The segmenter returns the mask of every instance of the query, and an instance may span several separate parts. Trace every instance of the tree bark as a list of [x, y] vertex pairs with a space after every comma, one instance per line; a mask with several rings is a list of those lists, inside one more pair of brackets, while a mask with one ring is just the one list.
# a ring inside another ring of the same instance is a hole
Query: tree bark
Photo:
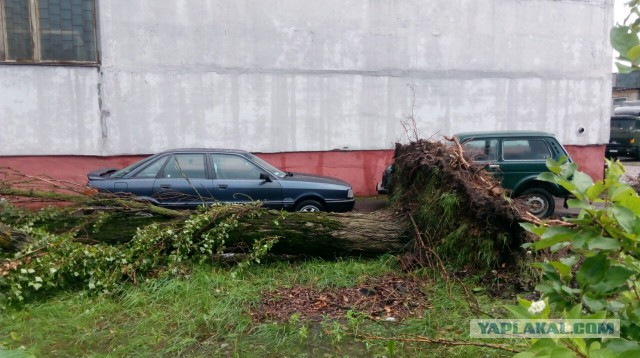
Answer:
[[34, 241], [32, 237], [25, 233], [14, 229], [4, 224], [0, 223], [0, 247], [3, 251], [7, 251], [12, 252], [21, 250], [23, 247]]
[[[262, 211], [258, 216], [240, 216], [238, 227], [230, 232], [225, 245], [231, 249], [252, 247], [255, 242], [270, 237], [277, 237], [277, 242], [270, 252], [277, 254], [304, 255], [323, 257], [330, 257], [350, 255], [371, 256], [402, 251], [411, 238], [405, 234], [405, 228], [400, 219], [390, 211], [382, 210], [370, 213], [285, 213], [256, 207], [249, 210]], [[104, 224], [99, 231], [81, 230], [89, 235], [78, 238], [94, 243], [122, 243], [132, 239], [137, 226], [149, 224], [140, 222], [138, 217], [129, 215], [123, 215], [116, 219]], [[4, 251], [17, 251], [34, 240], [29, 236], [0, 223], [0, 247]], [[180, 219], [165, 217], [164, 222], [179, 222]], [[218, 222], [213, 218], [208, 227], [214, 227]]]
[[370, 213], [289, 213], [284, 220], [279, 220], [281, 214], [276, 211], [267, 211], [259, 217], [242, 221], [237, 229], [230, 234], [229, 244], [251, 244], [257, 240], [275, 236], [279, 237], [278, 241], [270, 252], [276, 253], [309, 255], [326, 257], [352, 255], [373, 256], [388, 253], [397, 253], [404, 249], [411, 238], [405, 234], [404, 221], [388, 210], [381, 210]]

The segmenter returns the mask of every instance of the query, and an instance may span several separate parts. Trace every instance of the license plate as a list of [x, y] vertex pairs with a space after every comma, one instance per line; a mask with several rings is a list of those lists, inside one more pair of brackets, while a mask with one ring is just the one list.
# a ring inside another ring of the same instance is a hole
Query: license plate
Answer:
[[616, 153], [619, 151], [617, 150], [612, 150], [614, 149], [608, 151], [611, 153]]

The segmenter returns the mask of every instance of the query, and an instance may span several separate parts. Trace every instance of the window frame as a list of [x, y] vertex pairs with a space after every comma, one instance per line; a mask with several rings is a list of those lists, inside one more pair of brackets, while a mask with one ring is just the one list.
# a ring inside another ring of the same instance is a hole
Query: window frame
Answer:
[[219, 178], [216, 172], [215, 167], [215, 162], [213, 156], [220, 156], [239, 159], [243, 160], [251, 165], [256, 168], [265, 173], [270, 173], [247, 157], [233, 153], [209, 153], [208, 158], [211, 164], [211, 171], [213, 175], [213, 179], [218, 180], [241, 180], [245, 181], [256, 180], [260, 180], [260, 178]]
[[[208, 166], [208, 159], [206, 153], [198, 152], [173, 152], [169, 157], [161, 168], [156, 176], [156, 179], [186, 179], [187, 181], [192, 180], [200, 180], [204, 179], [206, 180], [210, 180], [210, 172]], [[185, 175], [184, 176], [185, 172], [180, 165], [178, 161], [177, 157], [182, 156], [186, 156], [189, 155], [201, 155], [203, 158], [204, 172], [205, 178], [195, 177], [189, 177]], [[176, 177], [166, 177], [166, 171], [165, 171], [172, 161], [175, 160], [179, 167], [181, 172], [182, 176]]]
[[466, 153], [467, 151], [464, 146], [471, 142], [480, 141], [485, 141], [485, 150], [486, 148], [486, 142], [495, 142], [495, 158], [491, 159], [487, 154], [487, 159], [480, 160], [475, 158], [472, 158], [474, 162], [483, 163], [492, 163], [496, 162], [500, 159], [499, 150], [501, 146], [500, 139], [491, 137], [481, 138], [474, 138], [476, 137], [463, 141], [461, 144]]
[[101, 63], [100, 38], [99, 31], [98, 15], [99, 11], [97, 0], [91, 0], [94, 5], [93, 7], [95, 45], [96, 57], [95, 61], [56, 60], [42, 60], [42, 54], [40, 29], [39, 10], [38, 0], [27, 0], [28, 4], [31, 39], [33, 47], [33, 59], [29, 60], [15, 60], [6, 58], [6, 44], [8, 43], [7, 34], [5, 30], [5, 16], [4, 12], [5, 4], [5, 0], [0, 0], [0, 65], [43, 65], [47, 66], [54, 65], [54, 66], [65, 65], [88, 67], [99, 67]]
[[[500, 147], [501, 151], [500, 155], [502, 162], [545, 162], [549, 158], [553, 158], [553, 152], [549, 144], [545, 138], [504, 138], [501, 140]], [[542, 141], [547, 149], [549, 154], [548, 156], [543, 159], [505, 159], [505, 153], [504, 146], [505, 142], [510, 141], [527, 141], [529, 142], [533, 140], [534, 141]]]

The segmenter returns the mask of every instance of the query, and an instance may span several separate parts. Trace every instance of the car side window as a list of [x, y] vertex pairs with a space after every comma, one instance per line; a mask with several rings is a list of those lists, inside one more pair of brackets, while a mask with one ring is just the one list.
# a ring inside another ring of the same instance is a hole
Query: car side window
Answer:
[[167, 157], [166, 156], [156, 160], [152, 163], [148, 165], [142, 170], [137, 173], [132, 177], [137, 178], [155, 178], [167, 159]]
[[467, 155], [475, 161], [497, 161], [497, 155], [498, 139], [477, 139], [473, 140], [467, 141], [463, 143], [464, 150]]
[[549, 148], [545, 141], [541, 139], [522, 139], [512, 140], [508, 139], [503, 141], [503, 160], [545, 160], [552, 155]]
[[221, 179], [257, 180], [260, 178], [260, 174], [264, 172], [263, 170], [248, 160], [239, 156], [234, 155], [216, 154], [211, 154], [211, 161], [216, 178]]
[[206, 178], [206, 169], [205, 165], [204, 154], [175, 154], [167, 163], [163, 171], [162, 178]]

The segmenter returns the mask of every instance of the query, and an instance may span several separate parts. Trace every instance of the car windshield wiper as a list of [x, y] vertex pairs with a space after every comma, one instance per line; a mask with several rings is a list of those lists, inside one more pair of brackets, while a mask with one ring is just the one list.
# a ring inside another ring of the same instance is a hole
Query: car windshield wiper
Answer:
[[288, 172], [287, 170], [285, 177], [292, 177], [293, 175], [293, 173], [292, 172]]

